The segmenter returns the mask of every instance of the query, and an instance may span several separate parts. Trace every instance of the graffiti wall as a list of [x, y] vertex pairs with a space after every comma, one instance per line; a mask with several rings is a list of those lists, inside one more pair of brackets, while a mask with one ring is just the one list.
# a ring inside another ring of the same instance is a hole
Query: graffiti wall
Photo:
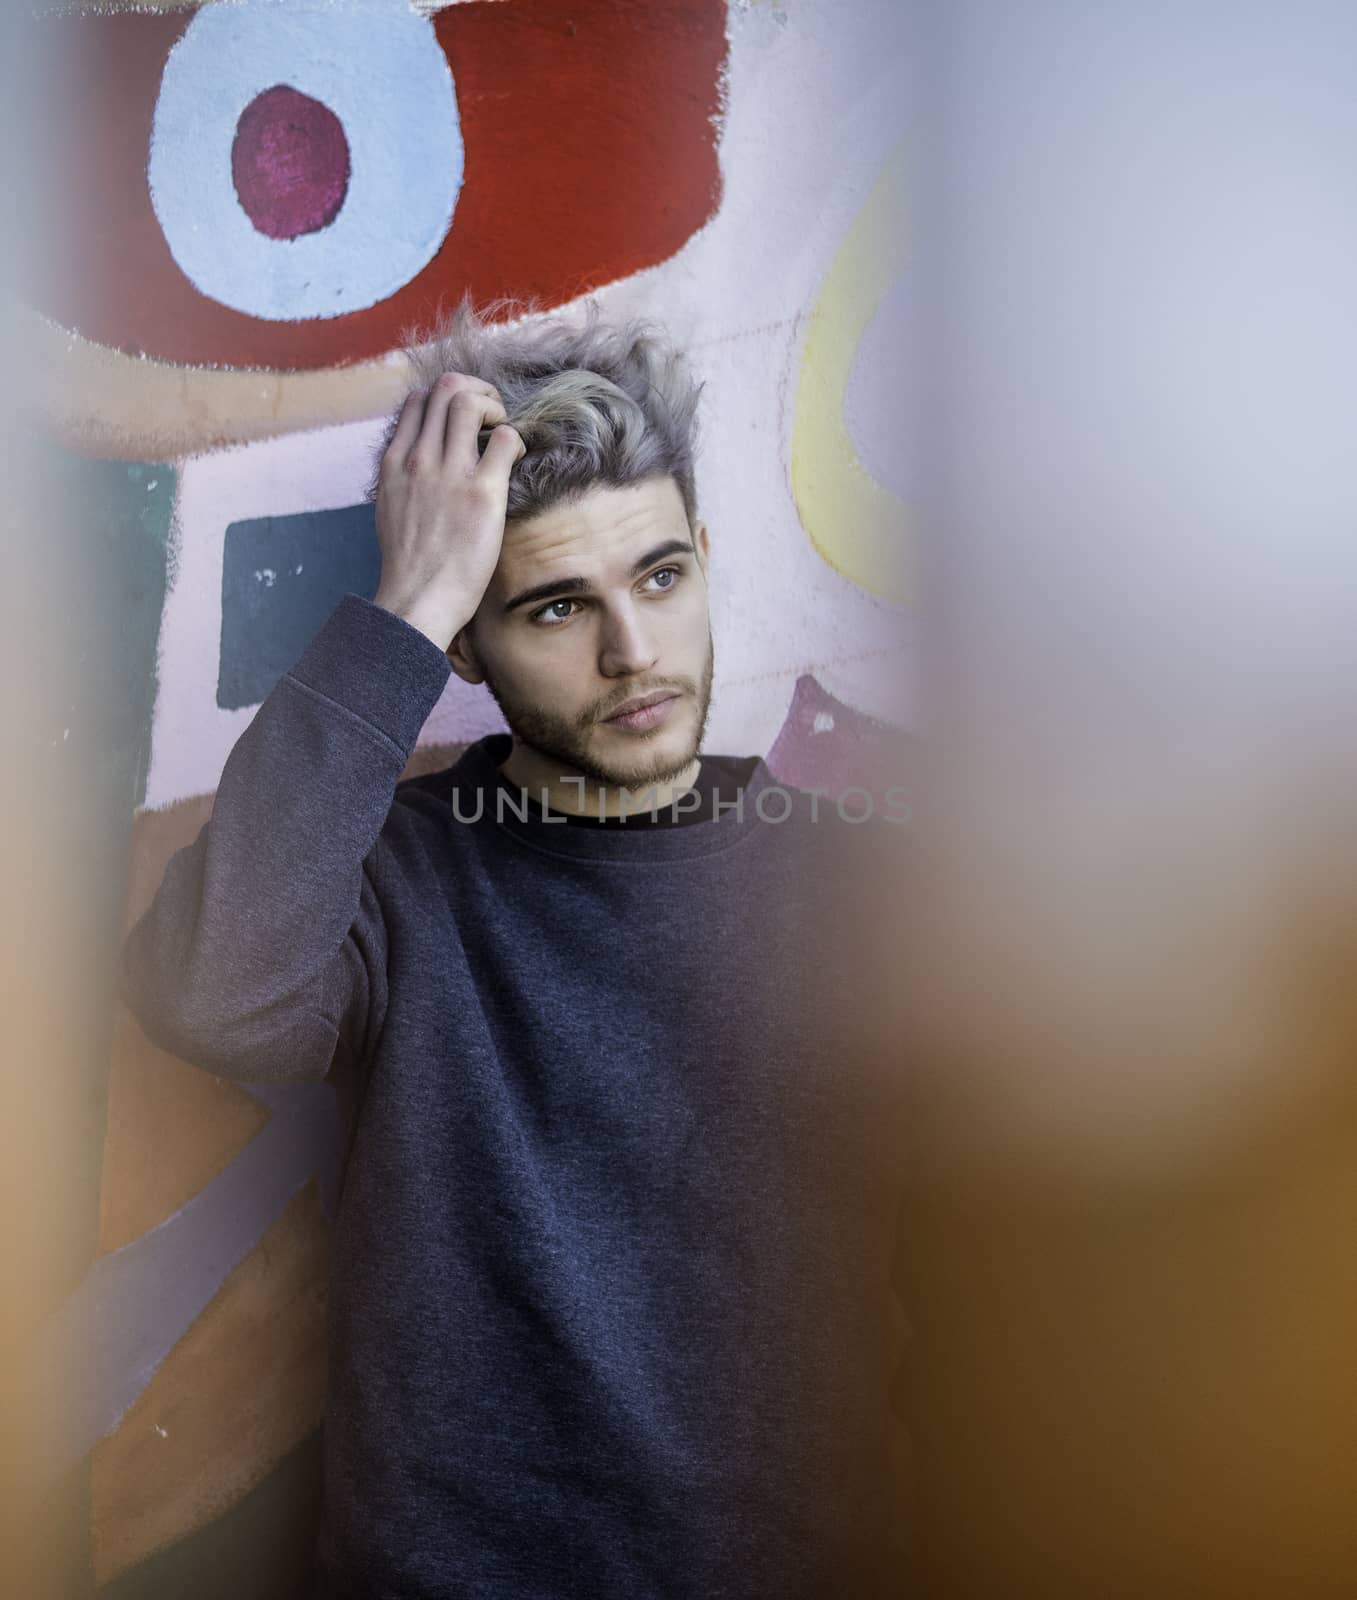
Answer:
[[[697, 491], [710, 531], [717, 674], [706, 748], [764, 755], [782, 781], [836, 789], [878, 782], [883, 742], [910, 721], [910, 576], [913, 299], [908, 241], [910, 8], [884, 0], [478, 0], [412, 5], [403, 0], [213, 0], [201, 5], [40, 6], [35, 23], [45, 78], [30, 136], [46, 152], [47, 202], [19, 295], [35, 373], [31, 403], [50, 449], [70, 467], [107, 575], [99, 590], [109, 714], [91, 737], [118, 778], [103, 815], [126, 839], [121, 929], [141, 915], [170, 856], [202, 827], [227, 752], [344, 592], [375, 593], [378, 551], [365, 486], [374, 447], [403, 388], [401, 332], [460, 296], [530, 295], [562, 308], [584, 296], [664, 322], [705, 382]], [[154, 1048], [124, 1012], [110, 1019], [88, 1254], [51, 1328], [54, 1369], [69, 1372], [42, 1473], [79, 1476], [91, 1583], [106, 1594], [282, 1593], [308, 1560], [324, 1387], [327, 1262], [338, 1180], [339, 1130], [329, 1088], [228, 1084]], [[409, 771], [442, 766], [502, 721], [487, 691], [452, 676]]]

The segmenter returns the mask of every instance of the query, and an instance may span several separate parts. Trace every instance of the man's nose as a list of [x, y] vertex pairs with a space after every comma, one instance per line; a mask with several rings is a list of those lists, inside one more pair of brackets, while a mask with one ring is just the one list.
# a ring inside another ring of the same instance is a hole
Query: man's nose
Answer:
[[654, 665], [658, 655], [652, 630], [634, 604], [606, 608], [599, 641], [600, 657], [600, 671], [607, 676], [627, 676], [646, 671]]

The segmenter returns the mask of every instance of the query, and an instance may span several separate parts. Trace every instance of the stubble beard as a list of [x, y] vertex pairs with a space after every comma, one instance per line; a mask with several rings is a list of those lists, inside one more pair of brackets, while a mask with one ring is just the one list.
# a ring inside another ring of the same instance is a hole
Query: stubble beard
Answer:
[[[485, 683], [517, 741], [587, 779], [606, 786], [631, 790], [669, 783], [689, 766], [701, 747], [709, 715], [714, 669], [714, 643], [709, 629], [707, 658], [702, 680], [695, 692], [699, 713], [693, 737], [679, 757], [667, 756], [658, 750], [646, 750], [645, 740], [662, 738], [668, 731], [668, 724], [631, 737], [638, 747], [636, 758], [629, 763], [615, 762], [591, 749], [590, 736], [599, 723], [594, 715], [586, 724], [553, 715], [533, 705], [512, 703], [501, 694], [482, 661]], [[690, 679], [665, 685], [690, 696], [694, 687]]]

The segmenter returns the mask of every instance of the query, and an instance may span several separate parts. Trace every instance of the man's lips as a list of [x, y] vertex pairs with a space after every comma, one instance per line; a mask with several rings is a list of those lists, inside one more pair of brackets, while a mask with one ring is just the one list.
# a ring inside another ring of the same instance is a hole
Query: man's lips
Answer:
[[673, 698], [677, 698], [677, 691], [658, 691], [651, 694], [639, 697], [626, 703], [620, 707], [605, 720], [614, 720], [620, 717]]

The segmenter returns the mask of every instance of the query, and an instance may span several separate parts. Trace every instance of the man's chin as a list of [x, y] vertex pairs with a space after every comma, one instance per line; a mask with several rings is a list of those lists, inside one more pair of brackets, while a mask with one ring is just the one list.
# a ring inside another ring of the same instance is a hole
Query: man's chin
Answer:
[[650, 735], [629, 733], [623, 730], [609, 729], [601, 723], [599, 734], [590, 742], [589, 759], [596, 772], [609, 774], [602, 780], [614, 787], [630, 789], [673, 782], [689, 768], [697, 755], [690, 728], [661, 728]]

